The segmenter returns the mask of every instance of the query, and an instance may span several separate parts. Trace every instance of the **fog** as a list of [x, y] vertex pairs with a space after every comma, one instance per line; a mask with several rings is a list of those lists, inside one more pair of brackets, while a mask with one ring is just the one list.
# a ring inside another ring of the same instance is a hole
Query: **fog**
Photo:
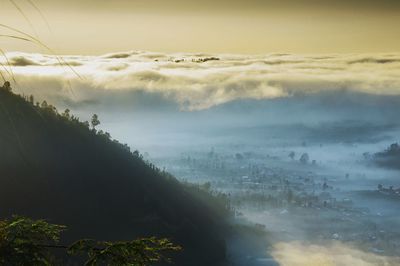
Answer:
[[[367, 156], [382, 151], [399, 140], [399, 124], [396, 118], [399, 112], [398, 98], [341, 92], [328, 94], [322, 93], [307, 96], [303, 95], [284, 98], [261, 100], [240, 100], [203, 110], [183, 111], [171, 102], [165, 102], [157, 106], [146, 102], [158, 97], [139, 94], [143, 108], [131, 108], [100, 105], [75, 109], [79, 116], [89, 118], [91, 113], [97, 112], [101, 119], [103, 129], [111, 132], [112, 136], [143, 152], [146, 158], [175, 175], [182, 180], [201, 184], [210, 182], [212, 190], [228, 193], [236, 213], [233, 223], [249, 225], [265, 233], [264, 237], [250, 235], [247, 243], [234, 239], [230, 245], [230, 257], [234, 265], [398, 265], [400, 259], [397, 254], [400, 243], [400, 214], [398, 210], [400, 202], [399, 194], [386, 194], [378, 190], [379, 183], [387, 188], [400, 186], [399, 171], [378, 166]], [[300, 157], [306, 153], [310, 157], [306, 163], [300, 163]], [[290, 152], [294, 153], [293, 159], [289, 157]]]
[[[23, 68], [16, 72], [22, 85], [31, 84], [22, 93], [38, 93], [37, 99], [54, 102], [59, 109], [68, 108], [82, 120], [89, 120], [93, 113], [98, 113], [101, 122], [100, 129], [110, 132], [113, 137], [142, 152], [146, 159], [174, 174], [180, 180], [203, 184], [209, 182], [212, 190], [228, 194], [236, 214], [232, 218], [232, 224], [250, 226], [259, 233], [245, 233], [242, 239], [231, 239], [228, 252], [233, 265], [399, 265], [400, 233], [400, 193], [400, 170], [379, 166], [374, 161], [374, 154], [385, 150], [393, 143], [400, 142], [400, 80], [397, 55], [363, 56], [357, 55], [316, 57], [308, 56], [276, 55], [252, 57], [219, 55], [220, 60], [197, 63], [204, 55], [172, 55], [130, 52], [96, 57], [95, 68], [111, 72], [94, 84], [86, 62], [94, 58], [77, 57], [68, 59], [81, 67], [85, 80], [71, 78], [70, 88], [61, 77], [62, 70], [52, 75], [24, 75]], [[14, 57], [13, 61], [16, 66], [35, 68], [34, 64], [48, 65], [42, 54], [26, 56], [29, 60]], [[190, 62], [178, 60], [190, 57]]]

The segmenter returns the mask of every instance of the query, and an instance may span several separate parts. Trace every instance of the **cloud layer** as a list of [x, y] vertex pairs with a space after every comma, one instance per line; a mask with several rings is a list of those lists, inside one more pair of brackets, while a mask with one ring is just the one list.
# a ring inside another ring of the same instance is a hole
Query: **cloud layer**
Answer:
[[[74, 102], [98, 100], [99, 95], [106, 96], [118, 92], [131, 93], [129, 92], [153, 93], [178, 103], [183, 110], [199, 110], [242, 99], [268, 99], [330, 91], [343, 91], [360, 92], [375, 95], [400, 95], [400, 54], [297, 55], [285, 54], [253, 55], [175, 54], [133, 51], [96, 56], [66, 56], [62, 57], [82, 78], [74, 74], [69, 67], [61, 65], [59, 59], [52, 55], [19, 53], [7, 53], [8, 62], [12, 67], [12, 71], [7, 67], [3, 67], [3, 75], [8, 76], [7, 72], [12, 72], [19, 84], [13, 85], [26, 94], [32, 93], [58, 100], [66, 100]], [[1, 62], [6, 65], [7, 61], [4, 57]]]

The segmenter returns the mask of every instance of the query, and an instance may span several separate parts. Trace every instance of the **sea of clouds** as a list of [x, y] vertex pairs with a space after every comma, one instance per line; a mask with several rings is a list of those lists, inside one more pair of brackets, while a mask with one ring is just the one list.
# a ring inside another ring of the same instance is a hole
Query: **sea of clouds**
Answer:
[[374, 95], [400, 95], [400, 54], [352, 54], [308, 55], [276, 54], [259, 55], [199, 54], [178, 53], [172, 54], [138, 51], [132, 51], [95, 56], [56, 56], [47, 54], [11, 52], [1, 59], [3, 76], [13, 81], [12, 74], [16, 80], [15, 89], [24, 94], [34, 94], [42, 98], [57, 102], [85, 103], [101, 101], [119, 94], [124, 96], [138, 92], [154, 94], [175, 102], [184, 110], [200, 110], [241, 99], [270, 99], [310, 94], [329, 91], [342, 91], [359, 92]]

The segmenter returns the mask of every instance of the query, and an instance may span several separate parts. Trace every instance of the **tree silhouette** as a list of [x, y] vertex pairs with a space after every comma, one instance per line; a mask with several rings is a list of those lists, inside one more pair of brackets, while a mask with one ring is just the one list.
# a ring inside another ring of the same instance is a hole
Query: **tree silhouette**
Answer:
[[41, 105], [41, 108], [45, 109], [48, 108], [48, 104], [47, 101], [44, 100]]
[[31, 95], [29, 97], [29, 101], [33, 106], [34, 102], [34, 97], [35, 96]]
[[68, 119], [70, 118], [70, 110], [68, 109], [66, 109], [62, 115], [64, 117]]
[[300, 158], [300, 162], [304, 164], [307, 164], [309, 161], [309, 157], [308, 153], [303, 153]]
[[99, 118], [98, 120], [98, 116], [97, 114], [93, 114], [91, 121], [92, 128], [95, 129], [95, 127], [99, 125], [100, 123]]
[[3, 87], [2, 88], [7, 91], [10, 92], [11, 92], [12, 88], [11, 89], [11, 85], [9, 81], [5, 81]]

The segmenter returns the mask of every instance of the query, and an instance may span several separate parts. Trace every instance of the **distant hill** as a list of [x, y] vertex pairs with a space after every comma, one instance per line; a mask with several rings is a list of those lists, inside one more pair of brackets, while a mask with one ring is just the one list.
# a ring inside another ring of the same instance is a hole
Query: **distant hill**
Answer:
[[0, 88], [0, 219], [15, 214], [46, 219], [53, 223], [68, 225], [68, 231], [64, 234], [67, 240], [82, 238], [95, 238], [101, 240], [127, 240], [142, 236], [159, 236], [166, 237], [183, 246], [184, 251], [174, 259], [176, 265], [216, 265], [225, 259], [225, 245], [222, 231], [224, 220], [228, 212], [223, 197], [212, 197], [198, 187], [180, 184], [175, 178], [144, 161], [138, 152], [131, 152], [128, 147], [110, 138], [108, 134], [95, 131], [68, 113], [58, 114], [54, 107], [45, 103], [40, 106], [34, 103], [33, 98], [24, 98]]

